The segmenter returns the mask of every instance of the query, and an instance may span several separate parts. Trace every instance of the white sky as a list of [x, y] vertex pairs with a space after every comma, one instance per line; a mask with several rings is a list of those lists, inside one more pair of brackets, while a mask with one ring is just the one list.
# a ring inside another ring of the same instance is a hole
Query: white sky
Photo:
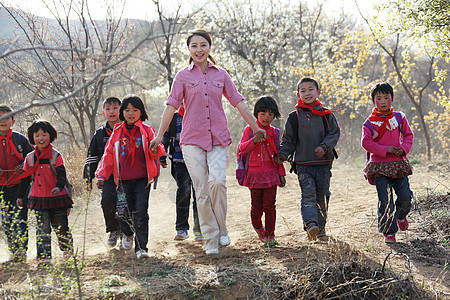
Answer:
[[[152, 0], [88, 0], [90, 11], [94, 19], [104, 19], [106, 15], [106, 8], [105, 3], [112, 4], [113, 2], [118, 10], [125, 3], [124, 12], [124, 17], [128, 18], [149, 20], [155, 18], [155, 6]], [[70, 0], [0, 0], [4, 4], [14, 6], [41, 16], [51, 17], [48, 12], [48, 10], [43, 4], [43, 2], [51, 3], [52, 2], [67, 2]], [[331, 14], [335, 12], [339, 13], [344, 6], [344, 11], [349, 13], [357, 17], [359, 16], [354, 0], [322, 0], [325, 4], [324, 6], [327, 13]], [[183, 6], [187, 12], [194, 7], [198, 7], [208, 2], [207, 0], [159, 0], [163, 5], [163, 9], [168, 11], [177, 6], [178, 1], [182, 1]], [[373, 3], [378, 3], [381, 1], [369, 0], [356, 0], [361, 9], [365, 15], [373, 13], [372, 7]], [[264, 5], [264, 0], [258, 0], [259, 5]], [[287, 0], [293, 5], [297, 1]], [[116, 10], [115, 15], [120, 13]]]

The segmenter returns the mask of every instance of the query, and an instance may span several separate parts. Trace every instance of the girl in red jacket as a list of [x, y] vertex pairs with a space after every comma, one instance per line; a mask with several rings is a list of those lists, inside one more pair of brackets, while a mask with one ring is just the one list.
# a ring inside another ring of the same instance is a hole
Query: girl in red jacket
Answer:
[[26, 156], [23, 167], [24, 172], [20, 176], [21, 180], [19, 186], [17, 205], [22, 208], [23, 203], [23, 199], [28, 188], [33, 175], [34, 177], [28, 202], [28, 208], [35, 210], [37, 224], [36, 237], [38, 265], [43, 266], [51, 263], [51, 233], [52, 227], [57, 236], [60, 249], [64, 252], [64, 258], [70, 258], [73, 254], [73, 243], [68, 222], [68, 216], [73, 203], [65, 188], [66, 182], [66, 172], [62, 155], [50, 144], [57, 138], [57, 133], [54, 127], [47, 121], [35, 121], [28, 129], [28, 137], [30, 142], [35, 145], [34, 151], [31, 152]]
[[[257, 119], [258, 126], [266, 131], [268, 137], [264, 140], [255, 136], [250, 126], [245, 127], [238, 149], [238, 154], [245, 153], [249, 153], [248, 165], [248, 169], [244, 179], [243, 185], [249, 187], [251, 195], [251, 220], [254, 228], [265, 247], [272, 247], [279, 245], [275, 238], [275, 233], [276, 210], [275, 206], [277, 186], [285, 187], [285, 170], [282, 164], [280, 165], [275, 164], [274, 159], [278, 154], [278, 150], [280, 143], [280, 130], [270, 125], [273, 120], [281, 116], [274, 98], [263, 96], [255, 103], [254, 111], [254, 115]], [[261, 219], [264, 212], [265, 216], [265, 228], [263, 227]]]
[[97, 185], [100, 190], [103, 186], [103, 182], [113, 173], [115, 182], [118, 187], [118, 200], [120, 194], [124, 194], [126, 198], [127, 208], [122, 218], [118, 218], [122, 234], [122, 248], [131, 249], [133, 237], [135, 233], [135, 252], [138, 259], [149, 257], [147, 245], [148, 241], [148, 231], [149, 223], [148, 206], [150, 186], [159, 171], [154, 160], [165, 154], [164, 146], [160, 143], [156, 150], [152, 151], [149, 147], [150, 141], [156, 136], [153, 127], [141, 123], [148, 119], [142, 100], [133, 94], [124, 99], [119, 111], [119, 117], [122, 122], [116, 125], [113, 132], [106, 145], [104, 153], [96, 173], [98, 180]]

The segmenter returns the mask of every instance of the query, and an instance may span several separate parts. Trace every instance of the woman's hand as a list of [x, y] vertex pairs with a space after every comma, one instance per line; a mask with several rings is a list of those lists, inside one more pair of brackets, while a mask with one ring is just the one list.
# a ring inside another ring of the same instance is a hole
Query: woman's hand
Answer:
[[157, 153], [159, 144], [161, 143], [162, 137], [156, 136], [150, 143], [150, 149], [151, 149], [153, 153]]
[[21, 198], [17, 198], [16, 203], [18, 207], [22, 207], [23, 205], [23, 199]]

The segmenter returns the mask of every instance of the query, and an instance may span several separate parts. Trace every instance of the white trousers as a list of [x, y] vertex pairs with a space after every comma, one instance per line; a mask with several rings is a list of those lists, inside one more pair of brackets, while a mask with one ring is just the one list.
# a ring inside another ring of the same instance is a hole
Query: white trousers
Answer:
[[226, 223], [227, 205], [226, 171], [227, 163], [228, 147], [214, 146], [211, 151], [207, 151], [195, 145], [182, 145], [182, 151], [185, 162], [195, 190], [199, 220], [202, 233], [206, 240], [205, 250], [218, 248], [219, 238], [228, 234]]

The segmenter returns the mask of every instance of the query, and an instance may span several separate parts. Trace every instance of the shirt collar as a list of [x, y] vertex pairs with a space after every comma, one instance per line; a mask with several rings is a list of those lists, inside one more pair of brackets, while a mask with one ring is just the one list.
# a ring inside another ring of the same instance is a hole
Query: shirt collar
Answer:
[[[189, 72], [190, 71], [196, 66], [197, 66], [194, 61], [192, 61], [188, 68]], [[217, 69], [217, 66], [212, 63], [208, 61], [208, 68], [213, 67]]]

